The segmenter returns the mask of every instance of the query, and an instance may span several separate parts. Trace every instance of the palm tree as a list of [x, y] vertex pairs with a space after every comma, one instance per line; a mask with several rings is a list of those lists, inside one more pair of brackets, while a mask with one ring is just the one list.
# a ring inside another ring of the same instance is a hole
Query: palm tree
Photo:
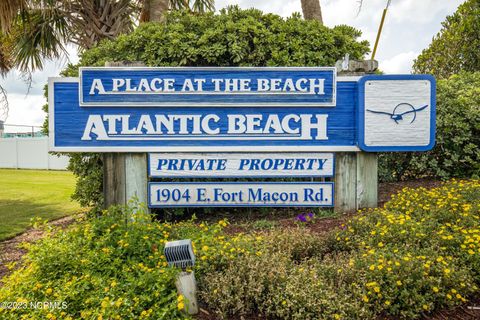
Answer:
[[306, 20], [318, 20], [322, 25], [323, 23], [322, 13], [321, 9], [320, 0], [301, 0], [301, 3], [303, 15]]
[[67, 43], [75, 43], [80, 50], [90, 49], [103, 39], [112, 39], [121, 34], [130, 32], [134, 28], [138, 21], [162, 21], [165, 14], [169, 10], [186, 10], [192, 12], [214, 11], [214, 0], [67, 0], [0, 0], [0, 75], [15, 67], [24, 72], [29, 72], [43, 67], [42, 60], [56, 58], [65, 53], [65, 47]]

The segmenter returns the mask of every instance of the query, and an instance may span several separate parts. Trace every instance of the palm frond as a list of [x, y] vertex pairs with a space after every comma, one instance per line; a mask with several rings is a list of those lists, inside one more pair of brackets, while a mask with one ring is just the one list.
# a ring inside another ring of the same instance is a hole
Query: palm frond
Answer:
[[171, 10], [187, 10], [187, 11], [199, 13], [212, 12], [215, 10], [215, 1], [213, 0], [170, 0], [170, 6]]
[[7, 97], [7, 93], [5, 89], [1, 86], [0, 87], [0, 119], [1, 121], [5, 121], [8, 117], [9, 109], [9, 105]]
[[194, 2], [193, 0], [192, 11], [194, 12], [203, 13], [207, 12], [211, 12], [215, 11], [215, 1], [213, 0], [195, 0]]
[[64, 12], [59, 7], [43, 7], [45, 8], [29, 10], [26, 14], [26, 17], [17, 26], [17, 36], [15, 36], [16, 42], [13, 49], [13, 55], [15, 64], [22, 72], [26, 72], [37, 69], [43, 69], [43, 59], [48, 59], [59, 58], [62, 54], [66, 53], [65, 45], [69, 38], [69, 33], [68, 24]]

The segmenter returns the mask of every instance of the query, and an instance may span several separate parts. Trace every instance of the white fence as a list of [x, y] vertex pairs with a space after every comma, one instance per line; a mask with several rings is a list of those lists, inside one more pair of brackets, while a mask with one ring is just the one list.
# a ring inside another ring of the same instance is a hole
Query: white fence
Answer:
[[69, 158], [63, 155], [59, 157], [48, 153], [48, 137], [43, 137], [39, 138], [10, 138], [0, 139], [0, 168], [32, 169], [65, 170], [69, 162]]

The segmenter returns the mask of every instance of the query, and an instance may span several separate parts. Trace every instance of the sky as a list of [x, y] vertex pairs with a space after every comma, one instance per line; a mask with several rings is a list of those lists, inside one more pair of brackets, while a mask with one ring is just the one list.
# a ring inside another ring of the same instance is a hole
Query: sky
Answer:
[[[432, 39], [441, 29], [441, 22], [445, 20], [446, 16], [452, 14], [464, 0], [392, 0], [385, 22], [376, 57], [380, 64], [380, 69], [387, 74], [410, 74], [414, 59], [429, 45]], [[43, 70], [33, 73], [33, 81], [30, 90], [18, 72], [12, 71], [4, 78], [0, 78], [0, 83], [7, 91], [10, 112], [6, 124], [34, 125], [42, 125], [45, 115], [41, 107], [47, 102], [43, 96], [43, 88], [47, 81], [48, 77], [58, 76], [63, 67], [69, 62], [75, 63], [79, 60], [74, 47], [68, 47], [69, 56], [56, 61], [46, 61]], [[387, 0], [363, 0], [362, 8], [359, 13], [359, 0], [321, 0], [324, 24], [330, 27], [341, 24], [348, 24], [362, 31], [362, 39], [368, 40], [373, 48], [378, 28]], [[253, 7], [266, 12], [277, 14], [286, 18], [295, 12], [301, 12], [300, 0], [257, 1], [253, 0], [216, 0], [216, 10], [235, 4], [245, 9]], [[15, 130], [19, 128], [6, 127]]]

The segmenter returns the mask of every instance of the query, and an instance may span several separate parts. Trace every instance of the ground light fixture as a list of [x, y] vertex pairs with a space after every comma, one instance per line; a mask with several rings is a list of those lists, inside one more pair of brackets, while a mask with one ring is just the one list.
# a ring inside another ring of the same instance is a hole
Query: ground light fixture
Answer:
[[187, 272], [186, 267], [193, 267], [195, 263], [195, 256], [193, 250], [192, 242], [189, 238], [184, 240], [170, 241], [165, 244], [164, 253], [169, 266], [181, 268], [182, 270], [178, 275], [175, 283], [177, 288], [178, 294], [184, 296], [186, 301], [185, 305], [186, 305], [185, 311], [190, 314], [198, 314], [198, 306], [196, 297], [197, 287], [194, 272]]

